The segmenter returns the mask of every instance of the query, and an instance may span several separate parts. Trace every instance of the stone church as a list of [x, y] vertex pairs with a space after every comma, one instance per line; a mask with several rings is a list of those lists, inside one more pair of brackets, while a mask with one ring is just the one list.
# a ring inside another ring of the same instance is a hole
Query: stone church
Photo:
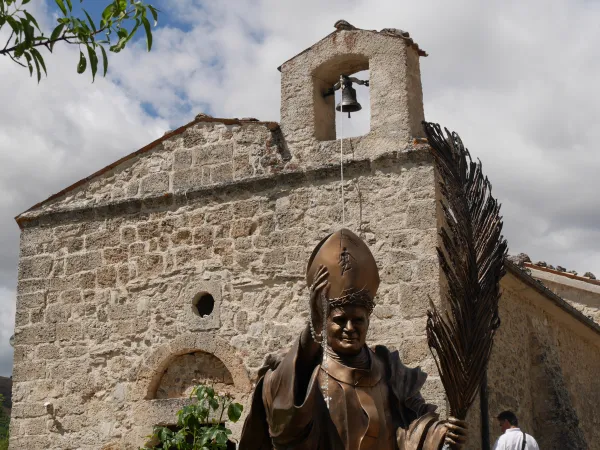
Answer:
[[[371, 112], [369, 133], [344, 140], [345, 225], [367, 241], [379, 265], [381, 282], [367, 342], [399, 349], [405, 365], [422, 367], [429, 375], [423, 395], [446, 415], [446, 398], [424, 335], [429, 299], [439, 300], [443, 288], [436, 253], [440, 223], [438, 182], [421, 125], [424, 116], [419, 58], [427, 55], [406, 33], [396, 29], [362, 30], [340, 21], [335, 31], [281, 65], [281, 119], [279, 123], [247, 119], [215, 118], [201, 114], [188, 123], [41, 202], [15, 218], [21, 230], [10, 449], [135, 449], [145, 444], [154, 424], [173, 424], [193, 385], [207, 381], [246, 405], [265, 355], [290, 345], [308, 321], [305, 267], [312, 248], [327, 234], [342, 226], [339, 141], [336, 137], [334, 97], [322, 95], [341, 75], [369, 70]], [[500, 308], [502, 322], [489, 368], [488, 394], [491, 440], [499, 434], [494, 418], [498, 412], [511, 408], [520, 417], [523, 428], [535, 436], [543, 449], [600, 449], [600, 326], [579, 308], [531, 276], [536, 269], [508, 262]], [[481, 449], [480, 405], [477, 400], [470, 413], [471, 435], [468, 449]], [[591, 294], [582, 301], [595, 314], [600, 296]], [[238, 438], [243, 420], [231, 427]]]

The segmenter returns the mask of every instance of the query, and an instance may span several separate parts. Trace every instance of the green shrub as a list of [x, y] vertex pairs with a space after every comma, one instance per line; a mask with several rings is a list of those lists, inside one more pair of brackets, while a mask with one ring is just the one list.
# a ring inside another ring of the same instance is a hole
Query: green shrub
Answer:
[[231, 396], [217, 394], [212, 387], [200, 385], [193, 389], [190, 398], [194, 398], [195, 402], [182, 408], [177, 414], [177, 425], [176, 429], [165, 427], [155, 427], [153, 435], [149, 437], [155, 444], [142, 450], [158, 448], [177, 450], [226, 450], [228, 439], [232, 432], [223, 423], [225, 418], [234, 423], [238, 421], [244, 408], [241, 404], [233, 402]]

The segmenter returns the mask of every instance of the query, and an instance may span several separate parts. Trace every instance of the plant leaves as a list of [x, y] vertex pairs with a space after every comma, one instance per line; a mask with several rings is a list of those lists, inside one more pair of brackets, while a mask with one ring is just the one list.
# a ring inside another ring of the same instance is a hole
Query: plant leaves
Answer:
[[6, 16], [6, 19], [16, 35], [20, 34], [22, 30], [22, 26], [20, 22], [16, 21], [13, 17], [9, 16]]
[[157, 25], [158, 21], [158, 10], [154, 7], [151, 5], [149, 5], [147, 6], [151, 13], [155, 22], [154, 25], [155, 26]]
[[39, 61], [39, 63], [43, 69], [46, 76], [47, 76], [47, 71], [44, 60], [42, 56], [37, 49], [33, 48], [31, 49], [31, 53], [35, 60]]
[[72, 10], [72, 4], [71, 0], [66, 0], [68, 8], [71, 13]]
[[238, 421], [240, 418], [243, 411], [243, 407], [241, 404], [237, 403], [231, 403], [228, 407], [228, 412], [227, 410], [228, 418], [229, 420], [234, 423]]
[[30, 14], [26, 11], [24, 11], [24, 14], [29, 22], [33, 23], [37, 29], [41, 32], [41, 30], [35, 18]]
[[86, 10], [83, 10], [83, 11], [87, 18], [92, 30], [95, 32], [97, 31], [96, 27], [92, 19]]
[[23, 53], [27, 61], [28, 67], [30, 72], [30, 76], [32, 76], [33, 72], [33, 67], [31, 63], [31, 60], [32, 58], [30, 54], [26, 52]]
[[63, 15], [67, 16], [67, 11], [65, 6], [63, 0], [55, 0], [56, 3], [63, 13]]
[[108, 64], [108, 60], [106, 52], [103, 46], [100, 45], [101, 53], [102, 51], [103, 65], [103, 76], [105, 77], [107, 72]]
[[[53, 31], [51, 35], [50, 40], [50, 41], [54, 41], [59, 38], [65, 26], [65, 24], [61, 22]], [[50, 51], [52, 51], [54, 46], [55, 42], [51, 42], [50, 45]]]
[[82, 74], [85, 70], [87, 66], [87, 62], [85, 57], [83, 53], [80, 50], [80, 58], [79, 62], [77, 66], [77, 72], [78, 74]]
[[150, 51], [152, 46], [152, 33], [150, 24], [148, 20], [144, 15], [141, 19], [144, 26], [146, 32], [147, 42], [147, 47], [148, 51]]
[[94, 82], [98, 64], [98, 59], [95, 51], [91, 46], [87, 45], [88, 55], [92, 72], [92, 82]]

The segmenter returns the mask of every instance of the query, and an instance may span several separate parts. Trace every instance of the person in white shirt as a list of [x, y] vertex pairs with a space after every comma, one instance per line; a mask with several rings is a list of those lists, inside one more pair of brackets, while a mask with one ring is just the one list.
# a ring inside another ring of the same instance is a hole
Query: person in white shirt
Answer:
[[510, 411], [504, 411], [497, 416], [498, 423], [503, 433], [497, 440], [494, 445], [493, 450], [539, 450], [539, 447], [536, 441], [532, 436], [521, 431], [518, 425], [518, 420], [515, 414]]

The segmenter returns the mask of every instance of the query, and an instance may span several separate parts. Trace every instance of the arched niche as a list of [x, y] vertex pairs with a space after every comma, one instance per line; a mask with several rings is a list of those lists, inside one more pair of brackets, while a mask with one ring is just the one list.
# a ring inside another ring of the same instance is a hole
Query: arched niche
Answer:
[[[232, 393], [251, 393], [252, 386], [243, 364], [236, 354], [236, 350], [225, 341], [212, 332], [184, 333], [168, 343], [158, 346], [149, 353], [140, 366], [137, 376], [137, 400], [151, 400], [157, 398], [157, 393], [165, 376], [169, 377], [169, 368], [173, 367], [176, 371], [178, 366], [186, 362], [184, 355], [194, 358], [200, 358], [214, 366], [199, 373], [208, 378], [213, 377], [218, 380], [221, 376], [224, 383], [231, 387]], [[191, 371], [182, 370], [189, 376]]]
[[367, 56], [363, 54], [348, 53], [334, 56], [321, 64], [312, 71], [313, 88], [314, 130], [314, 138], [321, 141], [336, 140], [336, 121], [335, 98], [334, 94], [324, 98], [323, 94], [336, 83], [338, 82], [341, 74], [350, 75], [369, 69], [369, 60]]

